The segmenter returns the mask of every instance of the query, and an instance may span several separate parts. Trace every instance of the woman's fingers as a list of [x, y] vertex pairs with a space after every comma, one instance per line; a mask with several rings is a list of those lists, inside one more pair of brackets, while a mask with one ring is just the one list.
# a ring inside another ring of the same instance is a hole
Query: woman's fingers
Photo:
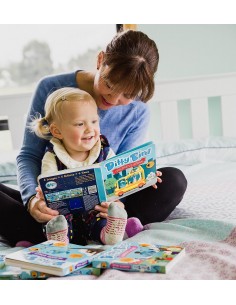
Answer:
[[53, 210], [47, 207], [45, 201], [43, 200], [38, 200], [31, 209], [31, 214], [33, 218], [37, 221], [41, 223], [46, 222], [47, 222], [59, 214], [59, 212], [55, 210]]
[[158, 171], [156, 171], [157, 181], [158, 183], [162, 183], [162, 179], [160, 177], [162, 176], [162, 172]]
[[47, 215], [57, 216], [59, 214], [58, 211], [52, 209], [47, 207], [44, 201], [41, 201], [38, 206], [38, 210], [43, 214], [49, 214]]

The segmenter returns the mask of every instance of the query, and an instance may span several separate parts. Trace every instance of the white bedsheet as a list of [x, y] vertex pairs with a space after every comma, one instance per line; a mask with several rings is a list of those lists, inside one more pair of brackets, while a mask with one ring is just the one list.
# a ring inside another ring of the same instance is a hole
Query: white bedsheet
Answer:
[[176, 209], [171, 214], [168, 219], [186, 218], [211, 219], [227, 220], [236, 219], [236, 162], [214, 161], [210, 161], [190, 166], [179, 167], [185, 174], [188, 181], [188, 185], [187, 190], [183, 199]]

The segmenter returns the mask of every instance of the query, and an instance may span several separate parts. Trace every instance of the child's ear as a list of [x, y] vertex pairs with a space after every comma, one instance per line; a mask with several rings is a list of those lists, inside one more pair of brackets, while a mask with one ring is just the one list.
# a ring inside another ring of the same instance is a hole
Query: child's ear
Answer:
[[62, 139], [63, 138], [61, 133], [59, 129], [56, 125], [57, 124], [53, 123], [50, 125], [50, 131], [53, 136], [54, 137], [60, 139]]

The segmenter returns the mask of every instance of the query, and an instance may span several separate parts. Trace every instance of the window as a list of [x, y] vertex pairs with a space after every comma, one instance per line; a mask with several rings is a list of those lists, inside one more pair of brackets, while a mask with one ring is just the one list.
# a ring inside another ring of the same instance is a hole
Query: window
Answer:
[[[30, 97], [34, 89], [36, 84], [43, 76], [51, 74], [73, 71], [77, 69], [82, 69], [92, 71], [96, 68], [96, 59], [99, 51], [103, 49], [116, 33], [116, 25], [111, 24], [105, 25], [98, 24], [88, 25], [59, 25], [31, 24], [8, 25], [0, 24], [1, 47], [0, 70], [0, 126], [5, 129], [0, 131], [0, 139], [3, 143], [7, 141], [8, 145], [0, 146], [0, 151], [11, 149], [20, 149], [24, 127], [24, 118], [30, 102]], [[9, 122], [10, 132], [6, 131], [6, 127]], [[8, 140], [11, 136], [11, 141]]]
[[58, 73], [80, 68], [88, 70], [93, 70], [96, 66], [96, 57], [99, 51], [109, 42], [116, 32], [116, 25], [23, 25], [0, 25], [1, 47], [0, 70], [0, 89], [26, 86], [28, 87], [35, 83], [43, 76], [53, 73]]

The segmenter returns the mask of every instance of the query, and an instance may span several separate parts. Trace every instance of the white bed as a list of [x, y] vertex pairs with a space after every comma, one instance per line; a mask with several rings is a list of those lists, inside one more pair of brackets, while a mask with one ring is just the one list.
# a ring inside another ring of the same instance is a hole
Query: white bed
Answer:
[[[157, 82], [156, 93], [150, 104], [152, 116], [149, 137], [157, 144], [157, 161], [158, 167], [173, 166], [180, 168], [186, 175], [188, 182], [188, 188], [182, 201], [165, 222], [159, 223], [154, 223], [146, 226], [146, 230], [131, 239], [148, 242], [155, 242], [165, 244], [180, 244], [186, 246], [186, 256], [181, 264], [176, 265], [168, 275], [135, 273], [113, 270], [106, 270], [97, 278], [107, 280], [115, 279], [236, 279], [236, 143], [236, 74], [227, 74], [164, 82]], [[97, 279], [96, 276], [71, 276], [67, 279]], [[53, 277], [49, 279], [60, 279]]]

